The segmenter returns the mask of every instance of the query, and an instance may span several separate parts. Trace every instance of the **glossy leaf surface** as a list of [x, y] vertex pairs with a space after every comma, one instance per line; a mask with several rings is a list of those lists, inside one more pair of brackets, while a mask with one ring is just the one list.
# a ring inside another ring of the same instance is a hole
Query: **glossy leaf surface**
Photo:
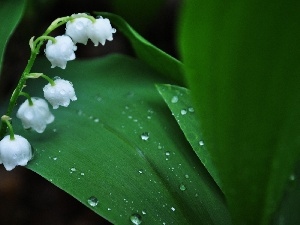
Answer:
[[1, 76], [1, 71], [4, 53], [7, 43], [10, 37], [21, 18], [22, 16], [25, 5], [25, 0], [18, 0], [14, 1], [6, 0], [2, 0], [0, 4], [0, 19], [1, 23], [0, 28], [0, 74]]
[[[50, 76], [55, 75], [73, 82], [78, 99], [67, 108], [60, 108], [52, 111], [56, 118], [43, 134], [38, 134], [32, 131], [23, 131], [18, 120], [14, 120], [15, 132], [28, 138], [35, 150], [35, 158], [29, 163], [28, 168], [36, 172], [67, 192], [89, 207], [97, 213], [115, 224], [132, 224], [130, 220], [140, 216], [144, 224], [172, 224], [230, 224], [229, 215], [222, 194], [196, 156], [190, 147], [166, 105], [155, 88], [154, 83], [165, 81], [153, 70], [141, 61], [127, 57], [114, 55], [105, 58], [86, 61], [76, 61], [68, 63], [66, 70], [50, 69], [50, 62], [39, 62], [33, 71], [41, 71]], [[37, 89], [33, 96], [42, 96], [43, 79], [29, 81], [25, 90]]]
[[300, 20], [300, 1], [293, 1], [287, 2], [282, 0], [270, 1], [202, 1], [192, 0], [185, 2], [181, 23], [180, 38], [183, 61], [186, 66], [188, 82], [194, 97], [204, 131], [204, 141], [212, 156], [213, 161], [218, 170], [222, 184], [235, 224], [268, 224], [282, 196], [284, 188], [293, 170], [295, 163], [299, 158], [300, 148], [300, 94], [299, 90], [300, 76], [300, 66], [299, 62], [300, 54], [300, 34], [299, 30]]

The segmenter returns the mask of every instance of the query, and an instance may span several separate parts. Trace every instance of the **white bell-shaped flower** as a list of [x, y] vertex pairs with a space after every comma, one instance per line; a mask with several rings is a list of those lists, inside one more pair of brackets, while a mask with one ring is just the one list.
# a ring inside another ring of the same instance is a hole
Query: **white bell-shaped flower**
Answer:
[[54, 121], [54, 117], [51, 113], [49, 109], [48, 104], [44, 99], [40, 98], [31, 98], [33, 105], [30, 105], [28, 100], [27, 100], [23, 103], [21, 105], [17, 112], [17, 116], [22, 122], [24, 129], [28, 129], [31, 128], [37, 132], [40, 133], [44, 132], [46, 126]]
[[[74, 43], [81, 43], [86, 45], [88, 40], [87, 30], [88, 26], [92, 23], [90, 19], [82, 17], [79, 17], [67, 22], [66, 27], [66, 35], [70, 36], [72, 39]], [[73, 14], [77, 16], [83, 15], [87, 16], [85, 15], [87, 14], [81, 13], [77, 14]]]
[[89, 38], [91, 39], [95, 46], [98, 46], [99, 42], [103, 45], [105, 44], [106, 40], [111, 41], [113, 40], [113, 38], [112, 34], [116, 32], [116, 29], [112, 28], [109, 19], [104, 18], [100, 17], [101, 18], [96, 19], [96, 22], [92, 23], [88, 26], [87, 33]]
[[46, 85], [43, 89], [44, 93], [44, 96], [49, 102], [53, 107], [55, 109], [57, 109], [60, 105], [66, 107], [70, 104], [70, 100], [74, 101], [77, 100], [75, 93], [72, 82], [62, 79], [59, 78], [54, 81], [55, 85], [52, 86], [50, 83]]
[[32, 152], [30, 143], [23, 137], [18, 135], [14, 135], [14, 138], [15, 139], [11, 140], [9, 135], [6, 135], [0, 142], [0, 163], [3, 163], [4, 166], [7, 171], [9, 171], [13, 169], [18, 165], [23, 166], [27, 165], [28, 161], [32, 158]]
[[76, 45], [75, 45], [70, 37], [66, 35], [61, 35], [63, 36], [59, 36], [55, 37], [56, 41], [54, 44], [51, 40], [47, 41], [45, 52], [46, 56], [51, 63], [52, 64], [51, 68], [58, 67], [65, 69], [67, 62], [67, 61], [74, 60], [76, 57], [74, 51], [78, 50], [77, 49]]

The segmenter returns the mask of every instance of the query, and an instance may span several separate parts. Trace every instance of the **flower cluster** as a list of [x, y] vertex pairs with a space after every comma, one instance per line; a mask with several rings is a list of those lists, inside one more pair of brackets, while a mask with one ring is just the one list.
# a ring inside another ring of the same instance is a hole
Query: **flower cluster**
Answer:
[[46, 46], [45, 52], [46, 56], [51, 63], [53, 68], [57, 66], [63, 69], [67, 68], [66, 67], [67, 61], [75, 60], [75, 53], [73, 52], [77, 50], [76, 43], [87, 44], [88, 39], [92, 39], [91, 40], [96, 47], [100, 42], [103, 46], [107, 40], [109, 41], [113, 40], [113, 35], [116, 31], [111, 25], [109, 20], [104, 18], [100, 17], [96, 19], [92, 18], [86, 14], [82, 13], [72, 15], [73, 19], [67, 22], [65, 35], [55, 37], [55, 43], [53, 40], [49, 40]]
[[[89, 38], [97, 47], [100, 42], [103, 46], [107, 40], [109, 41], [113, 40], [113, 33], [117, 32], [111, 25], [109, 20], [101, 17], [95, 18], [84, 13], [74, 14], [70, 17], [64, 17], [55, 21], [66, 23], [66, 30], [65, 34], [58, 36], [54, 38], [49, 36], [41, 36], [34, 41], [32, 37], [30, 41], [30, 46], [33, 53], [39, 52], [39, 41], [48, 39], [45, 50], [45, 54], [47, 58], [51, 63], [51, 68], [58, 67], [65, 69], [67, 62], [76, 58], [75, 53], [77, 49], [76, 43], [86, 44]], [[50, 82], [43, 88], [45, 100], [37, 97], [30, 97], [30, 95], [22, 91], [14, 92], [12, 99], [16, 99], [21, 95], [27, 97], [26, 101], [20, 105], [16, 115], [21, 121], [24, 129], [31, 129], [39, 133], [43, 133], [47, 125], [54, 121], [54, 115], [50, 112], [47, 101], [53, 106], [53, 110], [61, 106], [67, 107], [71, 101], [77, 100], [73, 84], [69, 81], [59, 78], [53, 80], [44, 74], [40, 73], [31, 73], [25, 72], [24, 79], [20, 79], [19, 84], [21, 88], [15, 90], [22, 90], [25, 84], [20, 81], [32, 78], [37, 78], [42, 77]], [[2, 123], [6, 123], [9, 129], [10, 135], [5, 136], [0, 142], [0, 163], [9, 171], [13, 169], [18, 165], [25, 166], [32, 157], [32, 153], [31, 146], [25, 138], [19, 135], [14, 134], [12, 126], [10, 122], [11, 118], [6, 115], [1, 117]], [[61, 25], [54, 21], [48, 29], [52, 30]], [[10, 104], [14, 106], [17, 102], [11, 101]], [[13, 96], [17, 93], [16, 97]]]

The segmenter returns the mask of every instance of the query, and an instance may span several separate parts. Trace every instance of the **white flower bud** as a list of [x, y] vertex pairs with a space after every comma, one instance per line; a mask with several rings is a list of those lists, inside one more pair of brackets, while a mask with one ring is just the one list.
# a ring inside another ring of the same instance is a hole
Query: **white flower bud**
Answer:
[[[90, 19], [86, 18], [82, 17], [84, 18], [76, 18], [73, 20], [67, 22], [66, 27], [66, 35], [70, 36], [74, 42], [75, 43], [81, 43], [86, 45], [88, 40], [87, 30], [88, 26], [92, 23]], [[87, 15], [83, 13], [78, 13], [80, 14], [73, 14], [77, 16], [83, 15]]]
[[48, 104], [44, 99], [40, 98], [31, 98], [33, 105], [30, 105], [28, 100], [25, 101], [20, 107], [17, 113], [17, 118], [21, 119], [24, 129], [28, 129], [31, 128], [35, 130], [35, 131], [39, 133], [43, 133], [46, 127], [46, 125], [51, 123], [54, 121], [54, 117], [51, 113], [49, 109]]
[[9, 135], [6, 135], [0, 142], [0, 163], [3, 163], [4, 166], [7, 171], [9, 171], [13, 169], [18, 165], [23, 166], [27, 165], [28, 161], [32, 158], [32, 154], [31, 147], [28, 141], [23, 137], [18, 135], [14, 135], [14, 139], [12, 140], [11, 140]]
[[113, 38], [112, 34], [116, 32], [116, 29], [112, 28], [109, 19], [105, 19], [101, 17], [97, 19], [96, 18], [96, 22], [92, 23], [88, 26], [87, 33], [89, 38], [91, 39], [95, 46], [98, 46], [99, 41], [103, 46], [105, 44], [106, 40], [110, 41], [114, 39]]
[[70, 37], [65, 35], [61, 35], [63, 36], [59, 36], [55, 37], [56, 41], [56, 43], [52, 43], [51, 39], [47, 42], [45, 52], [46, 56], [51, 63], [52, 64], [51, 68], [58, 67], [65, 69], [67, 62], [68, 61], [73, 60], [75, 59], [75, 55], [74, 51], [78, 50], [77, 49], [77, 48]]
[[66, 107], [70, 104], [70, 100], [74, 101], [77, 100], [73, 86], [71, 82], [66, 80], [60, 79], [61, 78], [54, 80], [55, 85], [53, 87], [50, 83], [46, 85], [43, 89], [44, 93], [44, 96], [49, 102], [53, 107], [55, 109], [57, 109], [60, 105]]

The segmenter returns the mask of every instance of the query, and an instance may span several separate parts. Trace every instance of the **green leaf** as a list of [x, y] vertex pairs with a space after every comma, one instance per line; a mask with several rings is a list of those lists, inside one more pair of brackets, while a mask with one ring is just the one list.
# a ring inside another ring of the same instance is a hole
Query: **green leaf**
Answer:
[[221, 184], [218, 173], [212, 161], [210, 153], [207, 149], [203, 140], [202, 129], [200, 125], [199, 121], [195, 113], [195, 110], [192, 103], [191, 94], [189, 90], [185, 88], [172, 85], [165, 85], [159, 84], [155, 86], [167, 104], [172, 113], [184, 134], [187, 139], [200, 160], [214, 179], [217, 184], [221, 187]]
[[8, 0], [3, 0], [1, 1], [0, 12], [0, 19], [1, 23], [0, 30], [0, 74], [1, 76], [1, 71], [3, 60], [4, 52], [8, 41], [14, 30], [21, 18], [25, 7], [25, 0], [18, 0], [14, 1]]
[[222, 184], [235, 224], [268, 224], [272, 215], [282, 196], [284, 188], [296, 162], [299, 158], [300, 148], [300, 94], [299, 90], [300, 78], [300, 41], [300, 26], [299, 1], [267, 0], [269, 1], [203, 1], [191, 0], [185, 2], [182, 18], [180, 32], [181, 52], [186, 68], [186, 76], [195, 101], [195, 106], [199, 113], [203, 130], [204, 141], [218, 170]]
[[[222, 194], [193, 152], [154, 86], [154, 82], [166, 82], [154, 71], [141, 61], [123, 56], [114, 55], [101, 59], [69, 62], [66, 70], [50, 69], [50, 63], [42, 61], [35, 67], [34, 71], [43, 72], [48, 75], [54, 74], [71, 81], [74, 85], [78, 99], [67, 108], [61, 107], [53, 112], [55, 116], [55, 120], [46, 130], [43, 134], [22, 130], [19, 121], [14, 120], [15, 132], [28, 138], [35, 150], [35, 158], [29, 163], [28, 168], [36, 172], [50, 181], [114, 224], [131, 224], [130, 217], [134, 214], [139, 214], [145, 224], [212, 224], [230, 224], [229, 214]], [[46, 82], [42, 79], [29, 81], [25, 90], [34, 96], [42, 96], [42, 86]], [[88, 204], [89, 197], [95, 197], [100, 202], [93, 207]], [[32, 94], [32, 89], [38, 90]]]
[[126, 21], [119, 16], [110, 13], [102, 12], [95, 13], [104, 17], [110, 19], [111, 23], [117, 28], [117, 31], [121, 31], [126, 37], [130, 42], [138, 58], [139, 58], [145, 62], [163, 75], [174, 80], [177, 84], [183, 84], [184, 82], [183, 70], [183, 66], [181, 62], [169, 55], [153, 45], [136, 32]]

